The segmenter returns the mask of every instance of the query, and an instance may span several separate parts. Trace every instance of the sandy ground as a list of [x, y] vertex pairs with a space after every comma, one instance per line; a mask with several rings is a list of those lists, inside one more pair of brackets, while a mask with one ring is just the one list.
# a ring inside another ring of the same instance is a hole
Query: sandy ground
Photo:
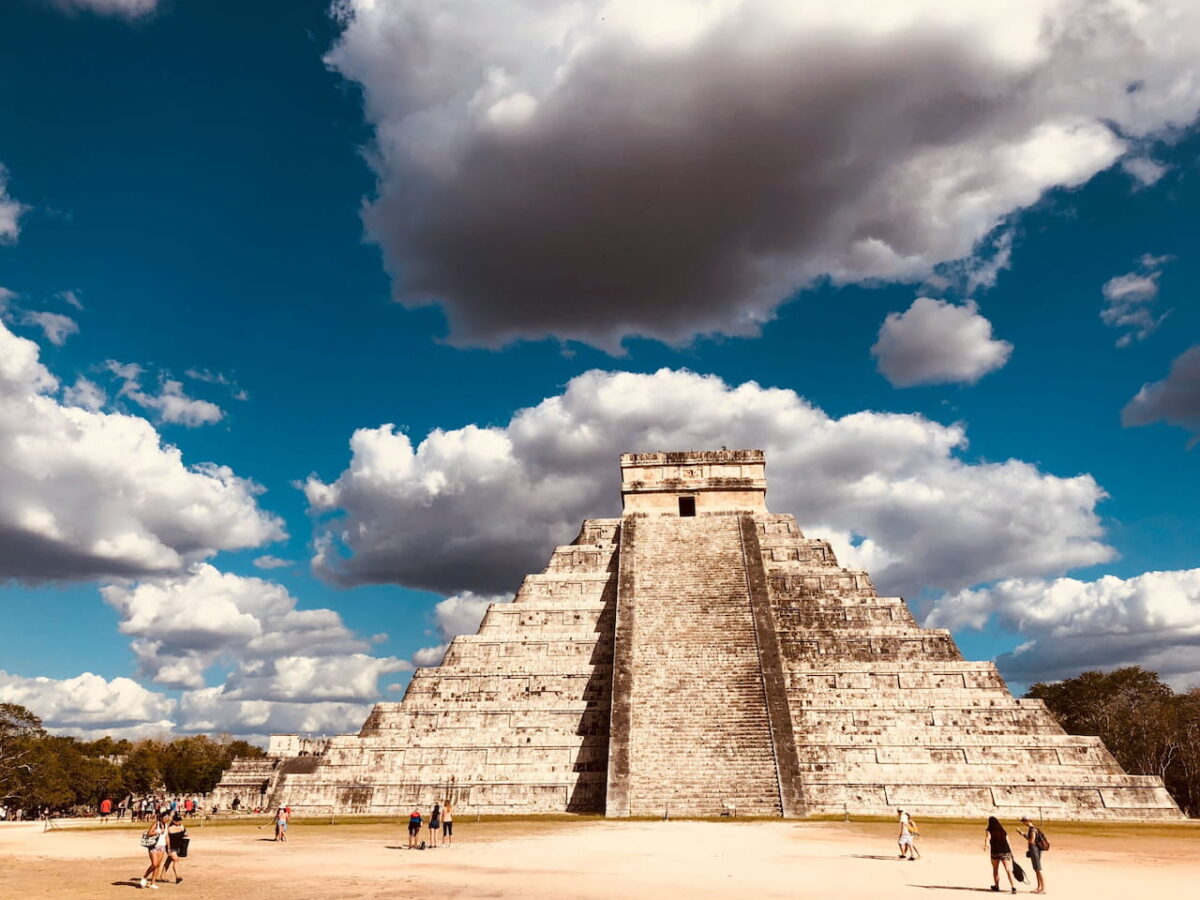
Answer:
[[[881, 823], [690, 822], [458, 822], [455, 845], [421, 852], [402, 849], [406, 840], [399, 825], [318, 825], [294, 823], [288, 844], [271, 843], [268, 830], [242, 824], [191, 828], [192, 848], [181, 885], [163, 884], [155, 895], [197, 898], [331, 898], [609, 898], [620, 897], [755, 898], [836, 897], [840, 898], [955, 897], [961, 891], [990, 893], [990, 870], [980, 827], [923, 822], [922, 859], [914, 863], [895, 859], [894, 825]], [[1060, 898], [1195, 898], [1200, 878], [1200, 827], [1046, 827], [1054, 848], [1045, 856], [1048, 893]], [[130, 896], [147, 861], [133, 828], [43, 830], [41, 824], [0, 825], [0, 898], [105, 898]]]

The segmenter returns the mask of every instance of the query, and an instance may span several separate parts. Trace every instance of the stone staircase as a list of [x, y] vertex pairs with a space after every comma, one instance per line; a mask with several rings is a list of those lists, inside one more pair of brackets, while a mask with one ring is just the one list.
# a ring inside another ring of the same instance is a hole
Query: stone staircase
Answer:
[[627, 751], [627, 769], [609, 791], [609, 815], [719, 815], [732, 806], [739, 815], [782, 815], [781, 802], [740, 529], [740, 517], [732, 514], [681, 518], [665, 516], [627, 519], [622, 527], [634, 533], [623, 541], [618, 600], [618, 656], [624, 653], [634, 676], [618, 702], [628, 709], [627, 732], [621, 736]]

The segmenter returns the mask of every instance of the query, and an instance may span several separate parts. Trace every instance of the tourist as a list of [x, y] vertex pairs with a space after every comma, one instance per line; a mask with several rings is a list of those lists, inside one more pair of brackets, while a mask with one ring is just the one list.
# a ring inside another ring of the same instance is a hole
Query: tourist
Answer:
[[910, 823], [911, 819], [908, 813], [901, 809], [898, 810], [899, 833], [898, 838], [899, 858], [903, 859], [910, 858], [909, 853], [912, 843], [910, 828]]
[[1029, 817], [1025, 816], [1020, 819], [1026, 830], [1021, 834], [1027, 841], [1026, 856], [1030, 859], [1031, 865], [1037, 879], [1037, 887], [1032, 893], [1045, 893], [1045, 888], [1041, 857], [1043, 850], [1044, 839], [1041, 830], [1030, 821]]
[[241, 805], [240, 795], [235, 795], [231, 804], [232, 811], [236, 813], [239, 809]]
[[441, 828], [441, 806], [435, 801], [429, 820], [429, 847], [437, 847], [437, 838]]
[[102, 823], [107, 823], [109, 815], [111, 814], [113, 804], [111, 798], [106, 797], [99, 803], [99, 815]]
[[290, 818], [290, 808], [280, 806], [276, 811], [273, 818], [275, 826], [275, 834], [274, 841], [283, 842], [287, 841], [287, 836], [288, 822]]
[[126, 795], [117, 805], [117, 821], [123, 821], [125, 815], [129, 808], [130, 796]]
[[994, 882], [991, 890], [997, 892], [1001, 890], [999, 883], [999, 869], [1002, 864], [1008, 879], [1012, 893], [1017, 893], [1011, 869], [1012, 855], [1006, 831], [996, 817], [992, 816], [988, 818], [985, 835], [984, 849], [990, 851], [990, 856]]
[[450, 801], [446, 800], [443, 807], [442, 828], [443, 844], [452, 844], [453, 822], [453, 811]]
[[144, 888], [158, 889], [157, 881], [160, 876], [166, 855], [168, 819], [164, 814], [155, 817], [143, 836], [142, 842], [148, 851], [149, 857], [149, 866], [140, 880], [140, 886]]
[[187, 848], [189, 841], [187, 830], [179, 813], [175, 813], [167, 829], [166, 860], [160, 878], [164, 880], [168, 870], [173, 870], [176, 884], [183, 882], [179, 867], [179, 860], [187, 855]]
[[408, 829], [409, 840], [408, 845], [408, 849], [417, 849], [417, 843], [422, 824], [423, 816], [419, 809], [414, 808], [410, 815]]
[[920, 834], [917, 824], [909, 815], [908, 823], [909, 841], [909, 860], [914, 861], [921, 858], [921, 854], [917, 845], [917, 840]]

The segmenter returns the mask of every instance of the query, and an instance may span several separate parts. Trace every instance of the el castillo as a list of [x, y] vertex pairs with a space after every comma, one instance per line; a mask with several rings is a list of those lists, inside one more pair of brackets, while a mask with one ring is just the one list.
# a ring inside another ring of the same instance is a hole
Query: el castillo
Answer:
[[1033, 810], [1048, 820], [1176, 820], [1184, 818], [1158, 777], [1125, 774], [1097, 737], [1067, 734], [1039, 700], [1015, 699], [992, 663], [965, 660], [947, 630], [920, 628], [902, 597], [879, 597], [867, 572], [841, 567], [827, 541], [801, 533], [793, 516], [768, 511], [767, 461], [761, 450], [626, 453], [620, 457], [622, 517], [584, 520], [574, 543], [553, 548], [545, 570], [526, 576], [512, 603], [492, 604], [475, 635], [456, 637], [439, 666], [417, 670], [401, 702], [377, 704], [358, 732], [319, 741], [288, 735], [273, 736], [268, 759], [236, 759], [215, 790], [214, 801], [316, 813], [396, 815], [441, 801], [473, 814], [592, 813], [612, 818], [647, 817], [890, 815], [899, 807], [921, 817], [1014, 817]]

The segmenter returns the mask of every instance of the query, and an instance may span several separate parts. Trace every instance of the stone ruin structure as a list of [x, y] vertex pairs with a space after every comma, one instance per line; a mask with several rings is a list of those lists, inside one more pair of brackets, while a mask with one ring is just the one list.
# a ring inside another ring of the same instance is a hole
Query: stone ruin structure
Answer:
[[331, 739], [306, 737], [298, 734], [271, 734], [269, 740], [266, 758], [235, 758], [229, 769], [224, 772], [221, 780], [209, 797], [209, 803], [220, 808], [232, 808], [236, 798], [239, 809], [265, 808], [273, 797], [274, 789], [286, 775], [314, 772], [319, 759], [328, 748]]
[[417, 670], [402, 701], [377, 704], [358, 734], [333, 737], [319, 755], [276, 754], [269, 761], [236, 763], [217, 791], [258, 780], [263, 806], [290, 805], [294, 811], [395, 814], [449, 799], [461, 813], [602, 813], [610, 817], [653, 816], [892, 814], [898, 806], [922, 817], [1038, 814], [1053, 819], [1170, 819], [1183, 817], [1157, 777], [1125, 775], [1097, 737], [1067, 735], [1039, 700], [1014, 699], [992, 663], [965, 661], [947, 630], [920, 628], [902, 599], [878, 596], [866, 572], [840, 567], [828, 541], [803, 536], [793, 517], [767, 511], [764, 453], [756, 450], [625, 454], [621, 458], [623, 514], [619, 519], [586, 519], [574, 543], [556, 548], [543, 572], [527, 576], [512, 602], [490, 605], [477, 634], [455, 638], [440, 666]]

